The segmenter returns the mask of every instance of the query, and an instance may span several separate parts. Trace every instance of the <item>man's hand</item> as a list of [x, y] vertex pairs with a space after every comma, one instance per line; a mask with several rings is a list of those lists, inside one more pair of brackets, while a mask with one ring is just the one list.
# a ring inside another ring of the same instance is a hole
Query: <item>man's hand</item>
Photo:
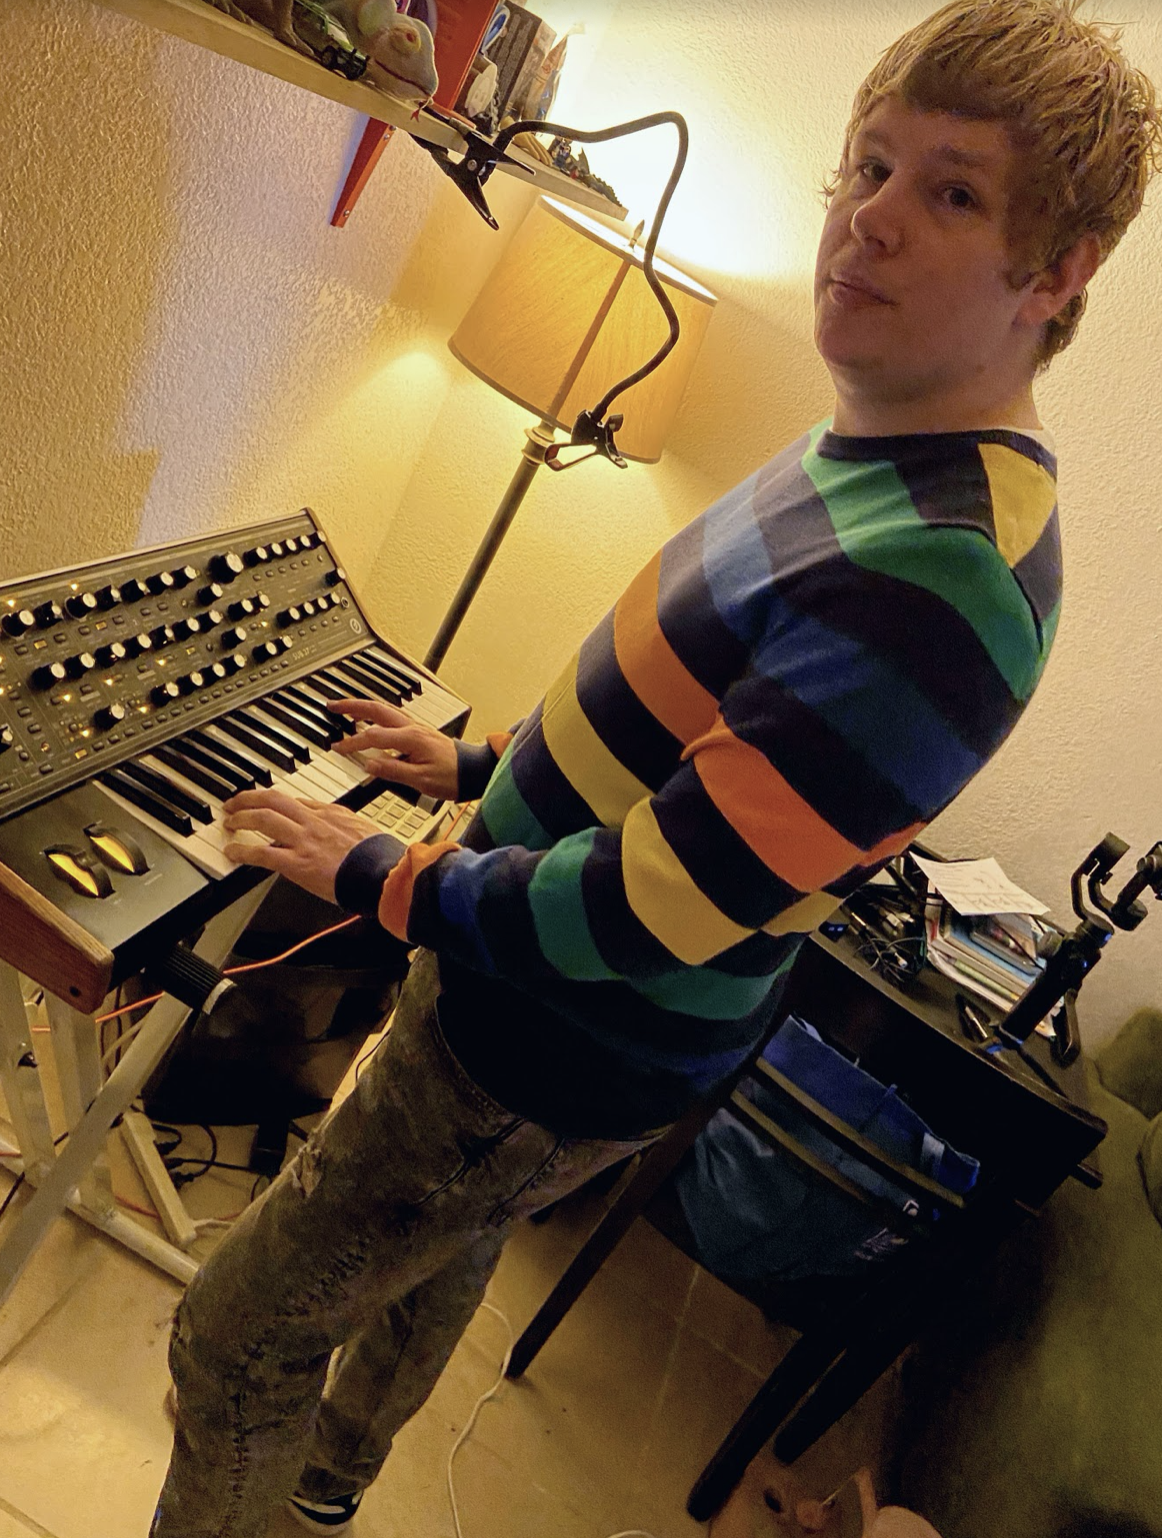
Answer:
[[228, 832], [248, 831], [264, 835], [271, 843], [231, 842], [224, 851], [229, 859], [279, 873], [315, 895], [334, 902], [335, 877], [346, 855], [356, 844], [382, 831], [376, 824], [341, 806], [298, 799], [274, 789], [242, 792], [224, 803], [224, 826]]
[[458, 787], [458, 769], [455, 743], [433, 727], [416, 723], [401, 710], [387, 703], [350, 698], [331, 701], [329, 708], [354, 720], [370, 724], [334, 745], [334, 751], [341, 754], [360, 753], [370, 774], [402, 784], [439, 799], [455, 800]]

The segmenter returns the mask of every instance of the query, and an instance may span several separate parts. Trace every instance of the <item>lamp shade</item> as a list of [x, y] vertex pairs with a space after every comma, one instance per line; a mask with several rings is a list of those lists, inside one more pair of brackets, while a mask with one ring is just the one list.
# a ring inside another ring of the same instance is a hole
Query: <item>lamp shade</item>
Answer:
[[[613, 385], [643, 366], [670, 334], [668, 322], [643, 273], [642, 248], [594, 219], [544, 197], [534, 205], [450, 341], [451, 351], [463, 364], [510, 399], [569, 432], [581, 410], [591, 409]], [[664, 261], [655, 258], [654, 268], [678, 314], [681, 335], [675, 348], [654, 372], [618, 396], [609, 411], [625, 415], [616, 444], [625, 457], [651, 463], [659, 458], [717, 297]]]

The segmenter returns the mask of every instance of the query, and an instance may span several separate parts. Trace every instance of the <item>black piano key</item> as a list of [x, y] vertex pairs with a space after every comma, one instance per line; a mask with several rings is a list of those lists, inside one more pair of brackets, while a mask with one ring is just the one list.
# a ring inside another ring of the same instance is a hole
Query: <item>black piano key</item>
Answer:
[[316, 747], [327, 750], [336, 739], [334, 734], [282, 702], [276, 697], [267, 697], [255, 703], [260, 710], [291, 730], [299, 734]]
[[375, 643], [366, 649], [392, 669], [397, 672], [401, 679], [416, 693], [422, 693], [425, 681], [419, 672], [390, 653], [382, 645]]
[[236, 786], [208, 767], [200, 760], [171, 744], [165, 744], [152, 750], [153, 756], [168, 767], [223, 801], [229, 799], [235, 792]]
[[361, 667], [383, 681], [384, 685], [402, 696], [404, 700], [410, 700], [416, 692], [412, 686], [403, 682], [400, 676], [372, 655], [368, 649], [350, 659], [358, 662]]
[[308, 678], [300, 680], [294, 687], [315, 702], [319, 709], [325, 712], [327, 720], [335, 722], [341, 729], [345, 735], [351, 735], [360, 727], [348, 717], [333, 712], [328, 708], [333, 701], [348, 696], [336, 687], [319, 680], [313, 675]]
[[297, 760], [289, 751], [285, 751], [266, 738], [232, 717], [227, 716], [219, 719], [214, 723], [218, 730], [229, 735], [260, 759], [264, 759], [290, 775], [297, 768]]
[[109, 770], [99, 777], [100, 781], [115, 791], [132, 804], [149, 813], [172, 831], [187, 837], [192, 836], [194, 828], [192, 819], [166, 801], [156, 796], [142, 785], [118, 768]]
[[122, 772], [196, 821], [206, 825], [213, 821], [213, 809], [206, 803], [173, 782], [166, 776], [137, 762], [130, 762], [119, 766]]
[[320, 670], [312, 678], [317, 681], [320, 688], [325, 684], [332, 699], [347, 698], [355, 698], [363, 700], [377, 700], [379, 695], [371, 693], [365, 685], [357, 684], [350, 678], [338, 673], [333, 665]]
[[342, 715], [329, 711], [320, 699], [307, 688], [300, 685], [292, 685], [280, 690], [277, 698], [289, 700], [300, 711], [332, 734], [332, 741], [336, 741], [356, 730], [355, 724]]
[[183, 741], [195, 740], [199, 744], [203, 743], [208, 750], [247, 775], [252, 782], [242, 788], [251, 792], [255, 785], [271, 786], [274, 782], [274, 777], [261, 759], [248, 754], [243, 754], [219, 737], [213, 737], [205, 732], [192, 732]]
[[202, 731], [194, 731], [177, 740], [181, 750], [233, 784], [235, 791], [252, 790], [258, 784], [269, 785], [273, 783], [273, 777], [267, 769], [254, 765], [253, 772], [241, 755], [234, 754], [226, 745]]
[[393, 688], [369, 670], [364, 669], [352, 659], [344, 659], [332, 665], [332, 671], [341, 676], [350, 677], [361, 692], [370, 693], [371, 698], [381, 700], [385, 699], [398, 707], [403, 704], [403, 693]]
[[233, 719], [265, 737], [300, 763], [309, 763], [311, 757], [309, 749], [304, 742], [296, 740], [274, 725], [273, 721], [265, 718], [259, 711], [261, 701], [254, 701], [251, 708], [234, 710]]

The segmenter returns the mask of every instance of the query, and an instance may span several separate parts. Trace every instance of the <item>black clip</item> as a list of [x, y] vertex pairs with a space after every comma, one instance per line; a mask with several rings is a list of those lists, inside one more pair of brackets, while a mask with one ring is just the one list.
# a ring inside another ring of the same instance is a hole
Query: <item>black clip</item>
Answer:
[[[628, 463], [616, 446], [614, 434], [621, 429], [624, 421], [624, 414], [615, 414], [603, 423], [589, 411], [583, 411], [577, 418], [568, 445], [553, 444], [545, 452], [545, 462], [553, 471], [565, 471], [596, 455], [604, 456], [617, 467], [623, 469], [628, 467]], [[561, 449], [571, 446], [589, 446], [589, 451], [563, 462], [559, 458]]]
[[446, 147], [421, 140], [422, 147], [427, 150], [440, 168], [455, 182], [472, 206], [493, 230], [499, 229], [498, 222], [492, 214], [483, 192], [483, 186], [499, 162], [516, 165], [521, 164], [497, 149], [490, 140], [476, 132], [457, 126], [465, 141], [463, 158], [457, 161], [452, 159]]

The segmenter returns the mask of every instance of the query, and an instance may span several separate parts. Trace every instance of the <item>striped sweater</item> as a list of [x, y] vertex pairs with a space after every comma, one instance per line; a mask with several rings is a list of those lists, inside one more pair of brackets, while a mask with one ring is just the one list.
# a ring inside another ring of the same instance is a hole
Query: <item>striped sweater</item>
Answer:
[[838, 437], [823, 424], [773, 460], [670, 540], [629, 586], [511, 740], [480, 751], [495, 768], [463, 844], [391, 850], [373, 840], [350, 855], [339, 880], [341, 901], [375, 906], [385, 929], [438, 952], [444, 984], [440, 1025], [460, 1064], [501, 1103], [563, 1132], [617, 1137], [665, 1123], [728, 1074], [753, 1047], [770, 1017], [773, 990], [806, 935], [888, 858], [905, 848], [999, 748], [1030, 699], [1053, 641], [1062, 589], [1053, 456], [1035, 439], [1008, 429], [881, 438]]

